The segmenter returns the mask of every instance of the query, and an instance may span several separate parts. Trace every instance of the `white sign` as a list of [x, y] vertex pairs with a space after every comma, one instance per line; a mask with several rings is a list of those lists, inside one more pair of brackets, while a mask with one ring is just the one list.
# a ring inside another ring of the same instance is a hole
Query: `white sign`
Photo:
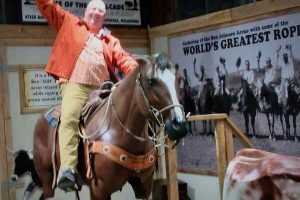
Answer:
[[[249, 60], [250, 64], [250, 68], [256, 72], [264, 73], [264, 68], [266, 65], [266, 60], [270, 58], [272, 65], [276, 67], [281, 66], [278, 71], [277, 75], [281, 78], [281, 71], [287, 70], [287, 67], [283, 67], [283, 54], [287, 53], [289, 55], [289, 49], [290, 45], [294, 59], [293, 66], [294, 70], [290, 74], [294, 75], [294, 80], [300, 85], [300, 68], [299, 61], [300, 57], [300, 13], [287, 15], [229, 27], [214, 30], [206, 32], [200, 32], [184, 36], [175, 37], [170, 39], [170, 56], [173, 63], [177, 63], [181, 74], [183, 74], [183, 70], [186, 69], [192, 87], [197, 87], [200, 81], [195, 76], [193, 64], [195, 59], [196, 73], [201, 74], [200, 70], [200, 66], [204, 66], [205, 73], [208, 77], [213, 79], [215, 84], [218, 84], [218, 80], [217, 67], [228, 75], [229, 79], [237, 75], [239, 71], [244, 71], [246, 68], [245, 61]], [[229, 81], [227, 84], [240, 84], [240, 78], [238, 82]], [[229, 90], [231, 85], [227, 85]], [[225, 71], [223, 66], [227, 67]], [[279, 56], [277, 60], [277, 55]]]
[[37, 69], [31, 70], [25, 70], [24, 73], [24, 89], [25, 95], [24, 99], [25, 103], [25, 107], [31, 108], [42, 107], [47, 108], [56, 105], [60, 104], [61, 100], [59, 89], [55, 82], [54, 78], [44, 72], [43, 69], [35, 70]]
[[[105, 24], [118, 25], [141, 25], [140, 8], [140, 0], [103, 0], [106, 5], [106, 9]], [[22, 18], [23, 22], [47, 22], [40, 13], [37, 8], [34, 0], [22, 0]], [[73, 14], [82, 18], [84, 17], [84, 12], [87, 5], [90, 0], [55, 0], [55, 2]]]

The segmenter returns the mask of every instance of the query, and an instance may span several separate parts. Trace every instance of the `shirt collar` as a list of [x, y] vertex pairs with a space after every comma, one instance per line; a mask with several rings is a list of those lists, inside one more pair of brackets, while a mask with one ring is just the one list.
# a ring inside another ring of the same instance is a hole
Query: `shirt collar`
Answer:
[[110, 30], [105, 27], [103, 27], [99, 32], [97, 35], [97, 37], [102, 38], [106, 37], [112, 32]]
[[[110, 33], [111, 35], [111, 32], [108, 28], [104, 27], [97, 33], [99, 34], [96, 34], [97, 37], [102, 38], [107, 37]], [[89, 31], [90, 31], [90, 30], [86, 22], [82, 19], [80, 19], [78, 23], [80, 25], [85, 25]]]

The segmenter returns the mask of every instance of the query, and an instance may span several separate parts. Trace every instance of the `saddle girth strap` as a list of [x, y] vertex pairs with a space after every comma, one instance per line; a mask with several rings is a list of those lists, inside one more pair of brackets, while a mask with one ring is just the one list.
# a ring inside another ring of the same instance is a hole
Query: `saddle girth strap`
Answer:
[[128, 152], [112, 144], [103, 142], [101, 141], [94, 141], [91, 148], [90, 153], [97, 153], [101, 154], [115, 162], [120, 165], [128, 169], [136, 171], [138, 173], [143, 170], [147, 169], [153, 166], [157, 157], [157, 152], [155, 148], [143, 155], [135, 155]]

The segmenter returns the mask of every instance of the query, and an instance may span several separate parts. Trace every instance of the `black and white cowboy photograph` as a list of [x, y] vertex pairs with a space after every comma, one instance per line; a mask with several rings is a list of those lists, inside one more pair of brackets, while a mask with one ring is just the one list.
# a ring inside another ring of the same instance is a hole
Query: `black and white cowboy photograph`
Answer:
[[[171, 39], [171, 46], [171, 50], [174, 54], [172, 61], [178, 65], [180, 77], [180, 100], [186, 113], [192, 115], [199, 114], [226, 113], [253, 143], [266, 150], [274, 150], [291, 155], [300, 155], [300, 149], [300, 60], [300, 47], [297, 43], [298, 39], [291, 34], [285, 38], [281, 35], [291, 27], [296, 27], [298, 22], [294, 21], [292, 15], [282, 19], [265, 20], [216, 30], [208, 32], [201, 32], [190, 35]], [[182, 168], [201, 169], [216, 171], [215, 149], [209, 147], [214, 145], [214, 124], [211, 120], [199, 122], [190, 122], [188, 126], [188, 133], [184, 145], [179, 146], [179, 164]], [[277, 21], [286, 21], [286, 25], [265, 29], [261, 35], [259, 31], [271, 24], [275, 26]], [[206, 149], [205, 153], [198, 153], [202, 149]], [[258, 35], [256, 39], [252, 38], [254, 34]], [[200, 162], [205, 157], [206, 163]], [[207, 154], [208, 149], [213, 150]], [[178, 48], [178, 43], [182, 48]]]
[[300, 0], [165, 0], [0, 0], [0, 200], [186, 200], [300, 200]]

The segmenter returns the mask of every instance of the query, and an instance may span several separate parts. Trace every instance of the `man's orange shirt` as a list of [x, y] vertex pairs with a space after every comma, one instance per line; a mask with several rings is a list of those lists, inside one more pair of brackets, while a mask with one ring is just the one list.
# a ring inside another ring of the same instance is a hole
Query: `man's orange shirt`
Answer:
[[[81, 19], [65, 10], [59, 5], [53, 2], [53, 0], [35, 0], [37, 6], [42, 15], [45, 17], [49, 24], [55, 28], [59, 32], [53, 46], [48, 63], [45, 69], [46, 72], [57, 78], [59, 77], [69, 79], [72, 73], [78, 58], [89, 36], [90, 32], [86, 23]], [[110, 71], [114, 72], [117, 66], [123, 73], [127, 74], [139, 64], [126, 52], [122, 48], [118, 39], [112, 36], [107, 30], [101, 39], [103, 43], [103, 51], [104, 57]]]

